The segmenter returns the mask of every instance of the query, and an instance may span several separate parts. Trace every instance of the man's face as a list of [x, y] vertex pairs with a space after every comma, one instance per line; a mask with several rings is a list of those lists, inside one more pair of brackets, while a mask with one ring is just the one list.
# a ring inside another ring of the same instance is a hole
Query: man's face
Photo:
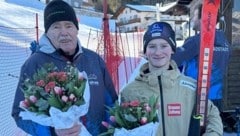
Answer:
[[170, 61], [171, 57], [172, 52], [173, 53], [172, 49], [170, 45], [166, 40], [162, 39], [158, 38], [160, 39], [154, 39], [149, 42], [146, 49], [146, 53], [145, 54], [148, 60], [151, 67], [156, 69], [157, 68], [161, 68], [166, 67], [164, 68], [169, 68]]
[[56, 49], [61, 49], [67, 55], [73, 55], [75, 52], [77, 45], [77, 36], [78, 32], [77, 27], [72, 23], [74, 22], [68, 21], [58, 21], [54, 23], [49, 27], [49, 28], [47, 32], [47, 36], [50, 40], [53, 45]]
[[198, 18], [199, 14], [199, 10], [197, 8], [194, 12], [194, 14], [192, 20], [193, 26], [193, 30], [200, 31], [200, 27], [201, 23], [199, 17]]

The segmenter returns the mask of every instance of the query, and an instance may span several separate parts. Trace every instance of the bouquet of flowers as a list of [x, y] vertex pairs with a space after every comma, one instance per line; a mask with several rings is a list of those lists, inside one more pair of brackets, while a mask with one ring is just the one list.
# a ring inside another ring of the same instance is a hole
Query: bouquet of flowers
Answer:
[[[22, 119], [31, 120], [42, 125], [46, 126], [50, 126], [54, 127], [58, 129], [63, 129], [72, 127], [76, 123], [80, 123], [79, 118], [87, 113], [89, 105], [90, 97], [89, 84], [88, 86], [87, 76], [85, 72], [79, 72], [77, 68], [72, 66], [69, 63], [63, 71], [58, 71], [56, 67], [51, 63], [49, 64], [45, 64], [42, 68], [38, 69], [31, 79], [26, 79], [23, 86], [22, 90], [24, 94], [25, 99], [20, 102], [20, 107], [25, 110], [19, 113]], [[90, 135], [82, 124], [81, 131], [81, 135]]]
[[104, 121], [101, 123], [109, 130], [106, 132], [101, 134], [100, 136], [113, 136], [111, 135], [117, 136], [121, 136], [125, 135], [130, 136], [154, 136], [156, 133], [159, 124], [158, 121], [158, 116], [157, 111], [158, 107], [157, 100], [158, 99], [153, 96], [151, 96], [148, 102], [141, 102], [137, 100], [121, 103], [121, 105], [120, 106], [118, 102], [116, 102], [114, 107], [110, 108], [111, 107], [108, 107], [110, 114], [110, 123], [108, 123]]

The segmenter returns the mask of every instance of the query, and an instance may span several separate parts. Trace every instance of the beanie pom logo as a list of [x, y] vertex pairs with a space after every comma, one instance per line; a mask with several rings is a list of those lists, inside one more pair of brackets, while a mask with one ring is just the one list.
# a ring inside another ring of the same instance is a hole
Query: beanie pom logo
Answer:
[[151, 33], [154, 33], [159, 32], [160, 34], [160, 36], [163, 31], [163, 27], [157, 24], [154, 24], [151, 29]]

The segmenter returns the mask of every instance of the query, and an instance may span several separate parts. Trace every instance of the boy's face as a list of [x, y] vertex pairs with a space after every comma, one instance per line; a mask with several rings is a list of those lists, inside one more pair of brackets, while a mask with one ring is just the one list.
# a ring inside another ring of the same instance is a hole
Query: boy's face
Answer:
[[159, 39], [154, 39], [149, 42], [146, 49], [146, 53], [145, 54], [148, 60], [150, 65], [154, 68], [160, 68], [164, 67], [169, 68], [169, 66], [171, 58], [171, 54], [173, 54], [172, 48], [171, 47], [169, 43], [165, 40], [161, 38], [157, 38]]
[[60, 49], [67, 55], [72, 55], [75, 53], [77, 45], [77, 40], [78, 42], [77, 36], [78, 32], [77, 27], [72, 23], [74, 22], [68, 21], [59, 21], [54, 23], [53, 23], [49, 28], [47, 32], [47, 37], [49, 38], [53, 45], [56, 49]]

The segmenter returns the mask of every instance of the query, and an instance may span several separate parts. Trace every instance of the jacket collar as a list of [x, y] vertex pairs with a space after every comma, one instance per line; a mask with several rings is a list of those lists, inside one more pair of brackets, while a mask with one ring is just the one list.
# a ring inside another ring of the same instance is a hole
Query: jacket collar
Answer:
[[161, 76], [163, 86], [164, 84], [165, 86], [165, 88], [171, 87], [177, 79], [181, 74], [175, 62], [173, 60], [170, 62], [170, 66], [173, 68], [170, 70], [164, 70], [160, 69], [155, 71], [149, 72], [145, 72], [148, 71], [149, 71], [149, 64], [148, 62], [143, 65], [140, 69], [140, 73], [139, 76], [136, 77], [136, 80], [140, 80], [146, 82], [151, 86], [158, 86], [158, 76]]

